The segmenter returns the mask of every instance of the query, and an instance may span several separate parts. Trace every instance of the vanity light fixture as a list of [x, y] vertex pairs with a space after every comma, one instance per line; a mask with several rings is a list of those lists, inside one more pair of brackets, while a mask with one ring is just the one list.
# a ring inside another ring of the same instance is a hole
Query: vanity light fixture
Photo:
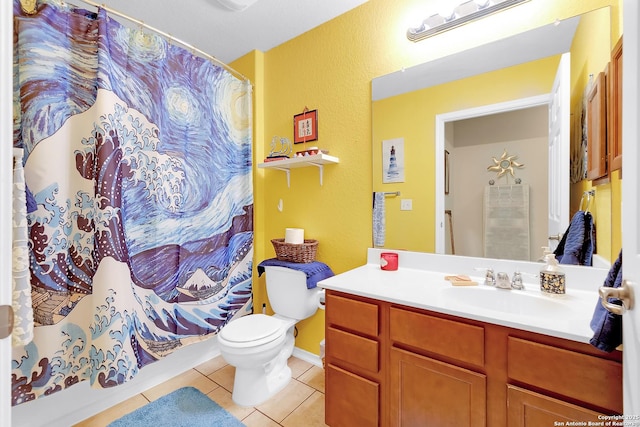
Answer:
[[227, 8], [233, 11], [239, 12], [243, 11], [258, 0], [218, 0], [218, 2]]
[[409, 28], [407, 31], [407, 38], [412, 41], [416, 42], [440, 33], [457, 27], [522, 3], [530, 1], [531, 0], [467, 0], [460, 4], [451, 11], [432, 15], [424, 20], [420, 26], [416, 28]]

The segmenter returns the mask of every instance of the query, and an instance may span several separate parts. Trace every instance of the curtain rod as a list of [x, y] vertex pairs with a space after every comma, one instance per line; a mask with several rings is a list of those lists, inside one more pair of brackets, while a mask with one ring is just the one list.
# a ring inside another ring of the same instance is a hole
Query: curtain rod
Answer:
[[[81, 1], [95, 7], [103, 9], [109, 13], [116, 15], [127, 20], [135, 23], [164, 37], [190, 50], [199, 54], [207, 59], [220, 65], [228, 71], [247, 82], [251, 85], [250, 80], [242, 74], [227, 64], [213, 56], [199, 49], [194, 46], [179, 39], [167, 33], [149, 25], [140, 20], [127, 15], [121, 12], [106, 6], [107, 5], [96, 3], [90, 0], [79, 0]], [[60, 3], [64, 4], [65, 0], [56, 0]]]

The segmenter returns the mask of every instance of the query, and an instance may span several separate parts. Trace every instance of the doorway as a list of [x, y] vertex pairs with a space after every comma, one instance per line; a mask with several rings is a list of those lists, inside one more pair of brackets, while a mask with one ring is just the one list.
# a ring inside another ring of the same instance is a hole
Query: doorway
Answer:
[[[548, 105], [526, 108], [449, 122], [445, 128], [445, 149], [449, 154], [449, 192], [445, 191], [445, 211], [456, 212], [454, 229], [445, 231], [445, 242], [446, 254], [450, 246], [450, 235], [458, 236], [456, 254], [466, 256], [481, 257], [485, 256], [500, 257], [486, 253], [487, 248], [498, 248], [493, 253], [507, 253], [515, 259], [537, 260], [541, 246], [546, 246], [547, 238], [548, 196]], [[508, 229], [503, 229], [503, 221], [496, 219], [499, 228], [492, 234], [483, 220], [483, 210], [488, 208], [485, 202], [485, 193], [490, 190], [502, 194], [500, 205], [504, 205], [504, 197], [515, 198], [514, 191], [526, 191], [530, 195], [521, 201], [525, 205], [496, 210], [486, 211], [502, 218], [508, 211], [522, 215], [522, 219], [510, 218]], [[510, 169], [498, 169], [503, 156], [511, 164]], [[490, 245], [493, 240], [498, 240], [495, 245]], [[444, 228], [449, 225], [448, 216]]]

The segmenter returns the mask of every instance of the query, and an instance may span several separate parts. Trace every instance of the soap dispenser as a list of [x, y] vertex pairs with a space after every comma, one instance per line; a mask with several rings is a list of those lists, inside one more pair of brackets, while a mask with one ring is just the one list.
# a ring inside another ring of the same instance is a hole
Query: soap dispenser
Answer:
[[555, 296], [566, 294], [565, 273], [558, 263], [553, 253], [549, 253], [545, 255], [545, 265], [540, 272], [540, 287], [542, 292], [548, 294]]
[[543, 250], [543, 254], [542, 255], [538, 260], [538, 262], [547, 262], [546, 257], [548, 255], [553, 253], [548, 246], [544, 246], [540, 248]]

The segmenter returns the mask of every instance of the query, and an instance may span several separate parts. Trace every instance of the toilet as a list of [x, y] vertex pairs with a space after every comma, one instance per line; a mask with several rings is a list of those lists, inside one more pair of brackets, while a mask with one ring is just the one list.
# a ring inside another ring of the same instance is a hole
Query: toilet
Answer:
[[267, 296], [275, 314], [270, 316], [263, 314], [255, 314], [244, 316], [230, 322], [222, 328], [217, 337], [221, 354], [225, 361], [236, 368], [232, 397], [235, 403], [242, 406], [256, 406], [264, 402], [284, 388], [291, 380], [291, 369], [286, 364], [293, 351], [295, 341], [294, 330], [297, 322], [313, 315], [318, 309], [322, 291], [318, 288], [308, 289], [306, 283], [307, 275], [303, 272], [279, 266], [265, 266]]

